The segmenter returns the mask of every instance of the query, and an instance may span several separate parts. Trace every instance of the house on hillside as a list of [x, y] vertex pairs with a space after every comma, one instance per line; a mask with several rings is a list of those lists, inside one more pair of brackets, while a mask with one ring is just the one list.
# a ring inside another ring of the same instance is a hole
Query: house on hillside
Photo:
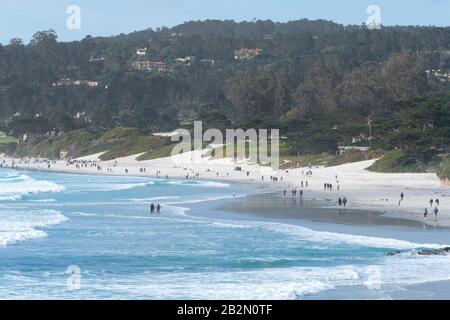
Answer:
[[89, 60], [90, 63], [99, 62], [101, 62], [105, 60], [105, 58], [103, 57], [95, 57], [91, 56]]
[[215, 60], [209, 59], [201, 59], [199, 62], [200, 64], [205, 65], [213, 65], [215, 64]]
[[437, 70], [426, 70], [428, 77], [434, 77], [440, 81], [443, 82], [450, 82], [450, 72], [445, 72], [439, 69]]
[[132, 61], [132, 70], [145, 71], [162, 73], [170, 71], [169, 67], [168, 66], [165, 62], [157, 61], [151, 61], [146, 59], [144, 60], [141, 59], [139, 60]]
[[158, 72], [162, 73], [170, 71], [166, 63], [165, 62], [157, 61], [150, 61], [149, 71]]
[[136, 60], [132, 61], [132, 69], [135, 70], [141, 71], [145, 71], [149, 70], [150, 66], [150, 61], [148, 60]]
[[147, 48], [140, 48], [136, 50], [136, 54], [139, 56], [142, 56], [147, 54]]
[[74, 86], [83, 86], [94, 87], [98, 87], [98, 83], [97, 81], [89, 80], [75, 80], [74, 82]]
[[235, 60], [248, 60], [256, 58], [256, 57], [262, 53], [262, 49], [257, 48], [253, 49], [246, 48], [242, 48], [238, 50], [235, 50]]
[[67, 79], [61, 79], [54, 83], [53, 84], [54, 87], [66, 87], [73, 86], [73, 81], [71, 79], [65, 78]]
[[180, 57], [175, 59], [175, 62], [178, 63], [185, 63], [189, 64], [195, 61], [195, 56], [186, 56], [184, 57]]
[[81, 86], [94, 87], [98, 87], [99, 84], [98, 81], [90, 80], [77, 80], [65, 79], [61, 79], [54, 83], [53, 82], [53, 87], [76, 87]]
[[343, 154], [348, 151], [354, 150], [366, 152], [370, 150], [370, 148], [369, 147], [351, 146], [339, 146], [338, 149], [338, 154]]

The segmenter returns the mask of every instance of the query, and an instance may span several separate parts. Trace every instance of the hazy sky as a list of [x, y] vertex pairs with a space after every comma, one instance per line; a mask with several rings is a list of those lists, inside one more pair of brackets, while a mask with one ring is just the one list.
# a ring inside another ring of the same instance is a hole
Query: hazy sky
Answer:
[[[378, 5], [381, 9], [381, 22], [385, 25], [425, 25], [450, 26], [450, 0], [307, 0], [158, 0], [128, 0], [124, 1], [102, 0], [0, 0], [0, 43], [7, 43], [12, 37], [20, 37], [27, 43], [35, 32], [52, 28], [56, 30], [60, 40], [67, 41], [80, 39], [89, 34], [96, 36], [106, 36], [126, 33], [151, 27], [166, 26], [170, 27], [191, 20], [218, 19], [233, 19], [237, 21], [259, 19], [270, 19], [274, 21], [286, 21], [304, 18], [313, 19], [326, 19], [345, 24], [360, 24], [367, 21], [368, 15], [366, 11], [369, 5]], [[81, 10], [81, 29], [69, 30], [66, 23], [69, 16], [66, 11], [69, 5], [77, 5]]]

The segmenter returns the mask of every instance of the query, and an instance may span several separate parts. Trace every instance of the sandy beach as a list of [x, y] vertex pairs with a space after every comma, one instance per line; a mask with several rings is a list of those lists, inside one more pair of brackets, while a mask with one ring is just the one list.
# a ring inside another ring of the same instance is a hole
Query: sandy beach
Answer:
[[[136, 161], [138, 155], [107, 161], [100, 161], [97, 154], [77, 159], [71, 164], [63, 160], [49, 162], [44, 160], [0, 158], [4, 167], [11, 167], [14, 162], [15, 168], [26, 170], [37, 170], [70, 173], [76, 173], [106, 175], [121, 175], [187, 179], [224, 181], [242, 183], [280, 193], [285, 193], [290, 197], [292, 189], [303, 190], [303, 198], [316, 201], [322, 206], [332, 208], [343, 208], [338, 206], [338, 199], [345, 196], [348, 200], [347, 209], [377, 211], [390, 218], [411, 220], [433, 226], [450, 227], [450, 187], [444, 187], [436, 175], [432, 173], [419, 174], [415, 173], [375, 173], [366, 170], [375, 160], [354, 163], [333, 167], [318, 167], [278, 170], [245, 162], [236, 163], [230, 159], [211, 160], [208, 156], [208, 149], [160, 159], [145, 161]], [[430, 199], [440, 200], [438, 217], [435, 221], [433, 210], [437, 204], [430, 205]], [[333, 191], [324, 190], [324, 183], [332, 183]], [[423, 219], [425, 207], [429, 211], [428, 219]], [[271, 177], [277, 177], [277, 182], [272, 182]], [[401, 193], [404, 193], [404, 200], [400, 201]], [[240, 171], [235, 170], [236, 166], [241, 167]]]

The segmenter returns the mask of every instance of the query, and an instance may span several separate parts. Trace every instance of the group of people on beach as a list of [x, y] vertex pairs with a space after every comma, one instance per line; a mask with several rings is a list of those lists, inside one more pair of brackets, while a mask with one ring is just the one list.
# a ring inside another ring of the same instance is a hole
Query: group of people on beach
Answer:
[[[439, 199], [433, 200], [435, 199], [430, 199], [429, 203], [433, 213], [435, 217], [435, 221], [437, 221], [437, 219], [439, 212], [439, 208], [438, 208], [440, 204], [440, 200]], [[426, 219], [428, 216], [429, 212], [427, 207], [425, 207], [424, 212], [424, 218]], [[433, 206], [433, 205], [435, 205], [434, 209]]]
[[[292, 191], [291, 189], [291, 193], [292, 197], [297, 197], [298, 194], [301, 199], [302, 199], [304, 194], [304, 191], [302, 190], [297, 191], [297, 189], [293, 189]], [[285, 188], [283, 192], [284, 197], [286, 197], [287, 193], [287, 191]]]
[[341, 208], [341, 206], [345, 207], [347, 206], [347, 202], [348, 202], [347, 198], [345, 196], [343, 197], [338, 199], [338, 204]]
[[160, 214], [161, 212], [161, 205], [158, 203], [155, 207], [155, 204], [153, 203], [151, 203], [150, 208], [150, 213], [153, 214]]
[[[324, 185], [324, 191], [332, 191], [334, 190], [334, 186], [333, 183], [327, 182], [325, 182]], [[338, 178], [338, 176], [336, 173], [335, 178], [337, 187], [337, 191], [341, 190], [340, 189], [340, 186]]]
[[324, 189], [325, 191], [329, 190], [327, 191], [332, 191], [333, 189], [333, 184], [331, 183], [324, 183]]
[[308, 170], [306, 171], [302, 170], [302, 176], [311, 177], [312, 177], [313, 173], [312, 170]]
[[[429, 204], [431, 209], [429, 211], [428, 207], [425, 207], [424, 210], [423, 215], [424, 213], [424, 218], [427, 219], [429, 214], [434, 214], [435, 220], [436, 222], [438, 217], [439, 211], [440, 200], [438, 199], [430, 199]], [[405, 194], [402, 192], [400, 195], [399, 206], [401, 205], [405, 198]], [[434, 205], [434, 209], [433, 207]]]

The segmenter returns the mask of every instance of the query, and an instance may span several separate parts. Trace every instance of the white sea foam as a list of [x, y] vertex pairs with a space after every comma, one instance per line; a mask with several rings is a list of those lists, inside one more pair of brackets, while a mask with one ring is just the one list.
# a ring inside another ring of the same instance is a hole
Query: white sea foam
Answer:
[[0, 201], [14, 201], [22, 199], [22, 195], [13, 195], [11, 196], [2, 196], [0, 197]]
[[295, 239], [321, 243], [326, 243], [330, 245], [348, 244], [372, 248], [380, 248], [400, 250], [412, 250], [422, 248], [440, 248], [446, 245], [430, 244], [422, 244], [401, 240], [394, 239], [355, 235], [341, 233], [321, 231], [317, 231], [300, 226], [280, 223], [265, 222], [257, 221], [233, 220], [222, 220], [219, 222], [213, 222], [212, 226], [235, 228], [263, 228], [270, 231], [291, 236]]
[[22, 174], [10, 174], [0, 179], [0, 201], [9, 201], [20, 200], [25, 195], [32, 194], [45, 193], [60, 192], [66, 189], [62, 186], [52, 182], [43, 180], [36, 180], [26, 175]]
[[271, 230], [298, 237], [305, 240], [323, 242], [334, 244], [344, 243], [367, 247], [378, 248], [406, 249], [429, 248], [437, 248], [442, 247], [442, 245], [432, 244], [420, 244], [407, 241], [388, 238], [383, 238], [355, 235], [322, 231], [315, 231], [304, 227], [279, 223], [259, 223], [255, 223], [263, 227], [270, 228]]
[[225, 183], [210, 181], [199, 181], [197, 185], [203, 187], [223, 188], [231, 187], [230, 186], [230, 185]]
[[176, 185], [182, 185], [198, 187], [220, 188], [225, 188], [230, 187], [230, 185], [225, 183], [218, 182], [212, 181], [201, 181], [197, 180], [193, 181], [188, 181], [190, 180], [184, 181], [178, 180], [176, 181], [164, 181], [163, 184]]
[[[156, 278], [153, 273], [148, 273], [136, 278], [123, 278], [105, 283], [90, 283], [90, 289], [97, 290], [106, 290], [121, 297], [141, 297], [165, 299], [180, 299], [188, 297], [192, 299], [245, 299], [268, 300], [299, 299], [325, 291], [341, 288], [361, 287], [367, 296], [389, 298], [389, 293], [407, 285], [450, 279], [450, 257], [446, 256], [438, 257], [422, 257], [414, 256], [409, 259], [399, 258], [384, 258], [379, 264], [371, 265], [349, 265], [334, 267], [309, 267], [269, 268], [258, 270], [195, 273], [183, 272], [160, 274]], [[442, 266], [436, 270], [436, 265]]]
[[[174, 185], [195, 187], [216, 188], [225, 188], [231, 186], [228, 184], [211, 181], [194, 181], [172, 180], [154, 180], [150, 181], [136, 182], [124, 183], [116, 181], [112, 181], [108, 183], [100, 183], [91, 181], [81, 184], [77, 183], [70, 186], [72, 190], [73, 188], [76, 192], [89, 190], [101, 192], [118, 191], [133, 189], [137, 188], [141, 188], [154, 185]], [[170, 199], [169, 197], [165, 197], [161, 199]]]
[[24, 211], [20, 210], [0, 210], [0, 247], [4, 247], [8, 245], [16, 243], [16, 242], [31, 239], [46, 237], [47, 235], [45, 232], [39, 229], [64, 222], [68, 219], [58, 211], [50, 210], [28, 210]]
[[106, 192], [111, 191], [119, 191], [132, 189], [145, 187], [154, 184], [153, 182], [147, 182], [143, 183], [124, 183], [94, 184], [92, 186], [94, 191]]
[[174, 202], [169, 202], [166, 204], [171, 205], [188, 204], [192, 204], [205, 202], [209, 202], [213, 201], [229, 199], [246, 197], [246, 195], [240, 195], [238, 196], [211, 196], [203, 198], [187, 200], [182, 200]]
[[[146, 202], [157, 201], [168, 200], [172, 200], [179, 199], [179, 197], [177, 196], [166, 196], [162, 197], [158, 197], [142, 198], [135, 198], [129, 199], [129, 201], [136, 202]], [[126, 201], [124, 198], [122, 201]]]
[[30, 201], [35, 202], [50, 203], [55, 202], [58, 200], [54, 199], [41, 199], [37, 200], [32, 200]]

